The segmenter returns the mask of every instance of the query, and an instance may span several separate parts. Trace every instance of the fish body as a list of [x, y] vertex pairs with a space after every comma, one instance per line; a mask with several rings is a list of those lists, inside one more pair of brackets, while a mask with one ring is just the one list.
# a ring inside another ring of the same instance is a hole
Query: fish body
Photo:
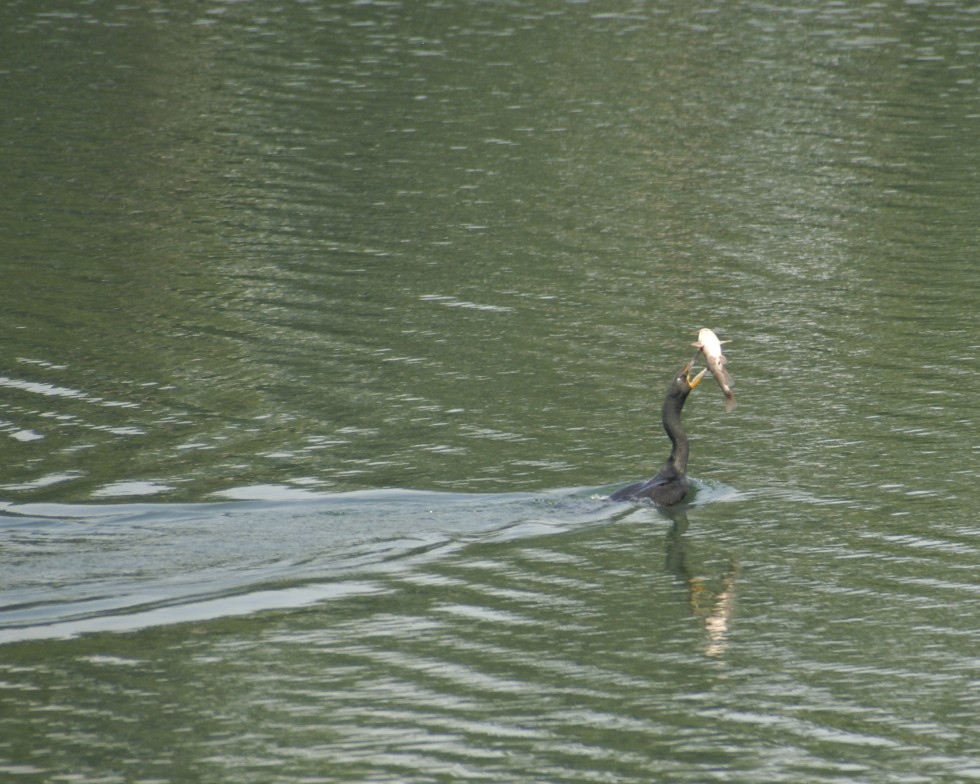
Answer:
[[722, 344], [729, 341], [721, 341], [711, 329], [704, 328], [699, 331], [698, 342], [693, 344], [704, 354], [706, 364], [725, 395], [726, 400], [725, 405], [726, 411], [731, 412], [736, 406], [736, 399], [731, 389], [732, 379], [725, 366], [728, 362], [722, 351]]

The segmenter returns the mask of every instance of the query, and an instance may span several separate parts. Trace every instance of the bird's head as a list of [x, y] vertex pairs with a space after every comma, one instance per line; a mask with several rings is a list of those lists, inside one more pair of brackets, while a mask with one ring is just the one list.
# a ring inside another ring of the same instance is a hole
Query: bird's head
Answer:
[[677, 373], [673, 379], [669, 393], [670, 395], [684, 398], [699, 384], [708, 368], [703, 369], [694, 376], [692, 378], [690, 374], [692, 367], [692, 362], [687, 362]]

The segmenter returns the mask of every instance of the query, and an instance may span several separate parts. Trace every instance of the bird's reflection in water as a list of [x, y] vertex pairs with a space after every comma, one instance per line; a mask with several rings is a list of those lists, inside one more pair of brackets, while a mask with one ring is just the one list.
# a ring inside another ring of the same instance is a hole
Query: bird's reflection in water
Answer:
[[666, 568], [686, 585], [691, 614], [703, 621], [706, 633], [705, 655], [715, 658], [722, 658], [727, 650], [729, 639], [729, 630], [734, 610], [736, 580], [738, 573], [738, 559], [731, 559], [728, 570], [721, 580], [720, 590], [714, 591], [708, 587], [706, 579], [693, 573], [688, 562], [688, 541], [686, 535], [688, 524], [686, 509], [675, 507], [659, 510], [673, 522], [667, 538], [666, 557]]

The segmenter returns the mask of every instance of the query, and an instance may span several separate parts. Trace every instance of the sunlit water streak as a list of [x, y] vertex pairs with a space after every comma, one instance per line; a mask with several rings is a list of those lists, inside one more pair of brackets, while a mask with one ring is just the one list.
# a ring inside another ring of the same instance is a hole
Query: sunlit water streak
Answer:
[[[375, 571], [402, 570], [454, 552], [471, 541], [506, 541], [556, 533], [629, 516], [634, 508], [606, 501], [603, 488], [558, 491], [548, 494], [466, 495], [397, 490], [325, 495], [271, 486], [238, 489], [228, 495], [255, 500], [186, 505], [130, 504], [69, 506], [58, 504], [4, 505], [0, 510], [0, 528], [5, 540], [5, 569], [0, 585], [0, 642], [76, 635], [96, 631], [130, 631], [152, 626], [253, 613], [264, 609], [295, 607], [357, 592], [381, 590], [371, 583], [357, 581]], [[687, 507], [738, 497], [731, 488], [697, 482]]]
[[[55, 504], [6, 505], [0, 512], [0, 528], [5, 536], [6, 565], [0, 588], [0, 641], [65, 636], [101, 630], [131, 630], [160, 624], [236, 615], [274, 607], [296, 606], [351, 592], [374, 590], [370, 584], [334, 584], [341, 575], [368, 573], [373, 569], [397, 568], [455, 550], [472, 537], [506, 540], [607, 519], [614, 507], [588, 491], [566, 491], [552, 495], [473, 496], [403, 491], [379, 491], [288, 501], [305, 494], [282, 487], [279, 500], [183, 505], [122, 504], [72, 507]], [[277, 487], [238, 490], [235, 495], [262, 495], [274, 499]]]

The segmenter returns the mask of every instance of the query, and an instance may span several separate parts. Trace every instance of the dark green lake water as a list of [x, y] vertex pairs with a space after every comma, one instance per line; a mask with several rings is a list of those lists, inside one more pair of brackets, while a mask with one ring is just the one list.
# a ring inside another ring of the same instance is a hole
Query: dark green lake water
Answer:
[[[959, 782], [980, 779], [980, 581], [977, 250], [980, 238], [980, 14], [966, 3], [407, 3], [251, 2], [7, 3], [0, 10], [0, 324], [0, 776], [21, 782]], [[694, 391], [684, 411], [695, 489], [689, 504], [672, 512], [602, 500], [611, 489], [654, 473], [669, 449], [658, 419], [664, 391], [703, 325], [725, 337], [740, 406], [729, 415], [712, 380]]]

